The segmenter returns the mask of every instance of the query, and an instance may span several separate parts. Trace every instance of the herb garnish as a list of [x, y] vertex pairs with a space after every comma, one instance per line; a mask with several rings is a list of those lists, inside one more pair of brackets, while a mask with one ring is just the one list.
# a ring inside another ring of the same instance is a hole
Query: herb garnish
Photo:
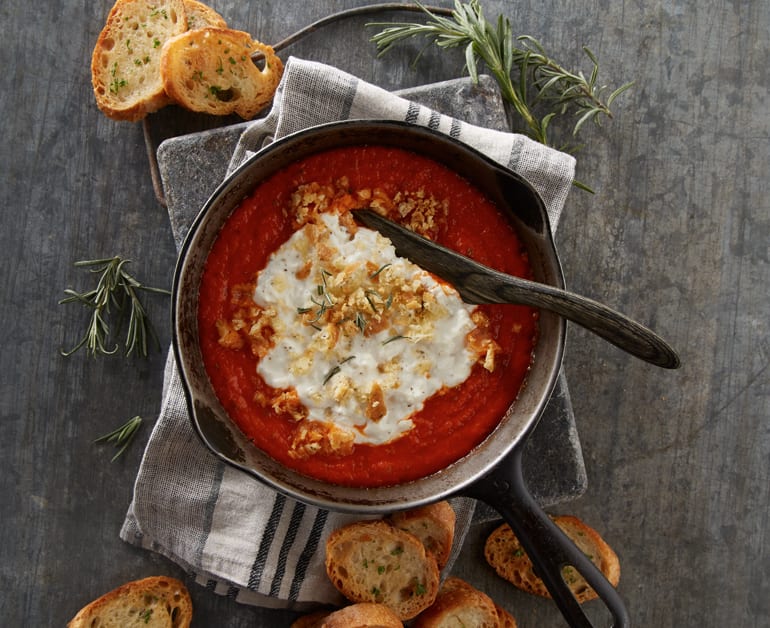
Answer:
[[112, 80], [109, 88], [111, 93], [117, 94], [120, 88], [128, 86], [127, 80], [124, 78], [120, 78], [117, 76], [118, 68], [118, 64], [116, 61], [113, 65], [111, 72]]
[[[307, 317], [305, 323], [320, 331], [320, 323], [327, 312], [337, 304], [337, 300], [331, 295], [328, 279], [334, 275], [325, 269], [321, 269], [321, 282], [316, 284], [314, 292], [310, 299], [315, 307], [296, 307], [297, 315], [314, 314], [313, 318]], [[379, 315], [382, 310], [388, 310], [393, 302], [393, 293], [384, 298], [376, 289], [364, 289], [364, 297], [375, 315]], [[368, 321], [363, 312], [356, 311], [355, 315], [347, 317], [339, 322], [352, 321], [361, 333], [365, 335]], [[372, 279], [392, 264], [386, 263], [368, 277]]]
[[361, 312], [356, 312], [354, 323], [361, 333], [365, 333], [365, 330], [368, 323], [366, 319]]
[[348, 356], [339, 362], [339, 364], [333, 367], [325, 376], [322, 383], [324, 385], [333, 377], [341, 371], [341, 365], [346, 363], [355, 358], [356, 356], [352, 355]]
[[[467, 72], [474, 82], [478, 81], [479, 59], [487, 66], [500, 87], [510, 125], [514, 129], [513, 117], [517, 114], [523, 124], [523, 131], [534, 140], [550, 146], [549, 125], [555, 117], [571, 112], [578, 117], [571, 132], [574, 137], [588, 120], [592, 120], [598, 124], [603, 116], [612, 117], [610, 108], [616, 98], [632, 86], [633, 82], [626, 83], [614, 90], [603, 100], [608, 87], [597, 83], [599, 63], [596, 57], [588, 47], [582, 47], [593, 67], [587, 79], [582, 71], [575, 72], [567, 70], [548, 55], [540, 42], [531, 36], [521, 35], [514, 40], [509, 20], [500, 15], [495, 25], [485, 19], [479, 0], [464, 3], [457, 0], [451, 18], [436, 15], [419, 2], [415, 2], [430, 19], [425, 24], [413, 23], [372, 23], [367, 25], [384, 28], [371, 38], [382, 55], [398, 42], [418, 36], [426, 36], [440, 48], [464, 47]], [[534, 109], [540, 105], [546, 105], [548, 111], [540, 119]], [[559, 150], [574, 151], [578, 147], [562, 146]], [[514, 69], [518, 74], [518, 81], [513, 80]]]
[[118, 428], [96, 439], [93, 443], [110, 442], [114, 443], [116, 447], [120, 448], [110, 461], [114, 462], [126, 449], [132, 441], [142, 423], [142, 417], [137, 415], [130, 419], [124, 424]]
[[157, 337], [139, 296], [139, 291], [144, 291], [169, 295], [170, 291], [143, 285], [128, 272], [125, 267], [131, 261], [116, 257], [102, 259], [78, 261], [74, 266], [88, 268], [90, 272], [100, 275], [96, 288], [82, 293], [69, 289], [64, 290], [67, 297], [59, 301], [59, 304], [79, 303], [91, 309], [91, 318], [86, 332], [78, 344], [68, 351], [62, 351], [62, 355], [67, 356], [71, 355], [83, 347], [93, 356], [115, 354], [119, 348], [117, 344], [112, 348], [107, 348], [106, 344], [110, 336], [110, 326], [107, 319], [114, 312], [118, 325], [118, 331], [123, 320], [128, 316], [128, 327], [124, 343], [126, 355], [130, 355], [136, 350], [145, 358], [148, 354], [148, 339], [153, 340], [156, 347], [160, 349]]
[[392, 265], [391, 263], [386, 263], [381, 266], [369, 276], [370, 280], [375, 278], [384, 270], [388, 267]]

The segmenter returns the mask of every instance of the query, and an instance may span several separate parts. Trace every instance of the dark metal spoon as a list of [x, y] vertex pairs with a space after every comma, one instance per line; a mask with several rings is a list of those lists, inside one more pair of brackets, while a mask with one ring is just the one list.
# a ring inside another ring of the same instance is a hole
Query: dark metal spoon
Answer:
[[551, 311], [588, 329], [623, 350], [652, 364], [665, 368], [674, 369], [680, 367], [680, 360], [673, 348], [654, 332], [620, 313], [594, 300], [547, 285], [513, 276], [494, 270], [456, 252], [435, 243], [367, 209], [357, 209], [352, 212], [358, 222], [381, 233], [390, 239], [399, 255], [408, 259], [452, 284], [466, 302], [475, 304], [488, 303], [511, 303], [527, 305]]

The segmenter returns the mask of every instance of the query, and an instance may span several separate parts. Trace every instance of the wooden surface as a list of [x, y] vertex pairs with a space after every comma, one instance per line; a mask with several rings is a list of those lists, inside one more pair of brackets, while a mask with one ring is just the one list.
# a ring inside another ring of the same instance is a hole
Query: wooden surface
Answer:
[[[572, 192], [557, 237], [569, 287], [610, 304], [651, 325], [679, 349], [684, 366], [677, 372], [662, 371], [627, 356], [572, 326], [565, 364], [589, 479], [585, 496], [557, 510], [578, 515], [600, 530], [621, 556], [620, 588], [635, 626], [767, 626], [770, 615], [770, 512], [769, 333], [770, 245], [768, 71], [770, 4], [763, 2], [622, 2], [545, 0], [535, 3], [483, 2], [489, 17], [505, 12], [517, 34], [533, 34], [569, 66], [581, 62], [580, 45], [589, 45], [603, 62], [600, 78], [612, 84], [635, 79], [635, 89], [618, 100], [615, 120], [584, 134], [577, 175], [596, 189], [596, 195]], [[84, 603], [126, 580], [161, 573], [186, 577], [177, 567], [157, 555], [128, 547], [118, 537], [142, 451], [159, 404], [163, 353], [146, 360], [59, 355], [78, 339], [86, 319], [79, 307], [56, 305], [66, 287], [86, 288], [87, 276], [71, 266], [75, 260], [121, 254], [133, 260], [131, 269], [149, 285], [169, 285], [176, 252], [167, 216], [153, 194], [141, 125], [110, 122], [97, 111], [90, 88], [89, 56], [111, 2], [5, 0], [0, 11], [6, 84], [0, 95], [3, 118], [0, 259], [2, 265], [1, 460], [0, 616], [3, 625], [62, 626]], [[313, 34], [285, 52], [331, 63], [391, 90], [461, 76], [462, 53], [429, 51], [413, 70], [409, 65], [422, 42], [378, 60], [360, 18]], [[210, 0], [231, 24], [272, 43], [330, 12], [364, 3]], [[457, 570], [517, 615], [520, 627], [564, 625], [551, 603], [519, 593], [497, 579], [480, 560], [481, 529], [468, 543]], [[294, 613], [244, 607], [192, 585], [197, 626], [288, 626]], [[92, 440], [137, 413], [146, 418], [137, 443], [113, 464], [111, 449], [93, 445]], [[169, 340], [167, 301], [154, 297], [146, 302], [165, 346]]]

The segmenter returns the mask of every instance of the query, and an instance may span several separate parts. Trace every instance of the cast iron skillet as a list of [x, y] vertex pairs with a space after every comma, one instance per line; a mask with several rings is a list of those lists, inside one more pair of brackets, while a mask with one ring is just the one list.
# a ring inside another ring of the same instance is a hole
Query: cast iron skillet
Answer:
[[197, 320], [199, 284], [207, 255], [222, 225], [237, 206], [262, 180], [298, 159], [330, 148], [367, 144], [390, 145], [420, 153], [446, 165], [479, 187], [510, 217], [527, 250], [535, 280], [563, 288], [563, 275], [550, 230], [544, 205], [536, 192], [519, 176], [466, 145], [427, 128], [391, 121], [356, 120], [322, 125], [280, 139], [251, 157], [219, 186], [197, 216], [183, 244], [175, 271], [172, 300], [173, 346], [193, 425], [205, 445], [219, 458], [294, 499], [326, 509], [365, 514], [377, 514], [411, 508], [458, 495], [468, 495], [494, 506], [516, 533], [569, 625], [577, 627], [593, 625], [563, 580], [561, 572], [567, 564], [578, 570], [597, 592], [611, 614], [615, 626], [628, 626], [628, 617], [620, 596], [587, 557], [556, 527], [531, 496], [523, 480], [521, 458], [525, 440], [535, 426], [554, 388], [562, 359], [566, 327], [564, 319], [542, 310], [539, 320], [539, 338], [532, 367], [515, 403], [507, 410], [495, 431], [461, 460], [428, 477], [395, 486], [361, 489], [339, 486], [312, 479], [288, 469], [256, 448], [240, 431], [221, 406], [205, 373], [198, 340]]

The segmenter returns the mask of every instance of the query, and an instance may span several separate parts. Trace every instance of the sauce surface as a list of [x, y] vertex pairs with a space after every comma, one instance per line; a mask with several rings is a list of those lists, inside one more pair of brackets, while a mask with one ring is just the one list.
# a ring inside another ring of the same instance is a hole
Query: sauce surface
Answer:
[[296, 455], [297, 426], [305, 423], [290, 404], [272, 403], [281, 393], [268, 385], [257, 370], [270, 340], [270, 328], [260, 336], [251, 320], [252, 337], [248, 340], [230, 322], [246, 318], [255, 307], [254, 290], [260, 272], [269, 264], [271, 257], [301, 226], [297, 216], [297, 190], [304, 190], [307, 198], [321, 199], [336, 195], [337, 208], [371, 207], [441, 243], [500, 271], [530, 278], [529, 262], [516, 232], [499, 210], [476, 188], [444, 166], [418, 155], [391, 147], [363, 146], [335, 149], [298, 161], [264, 181], [231, 215], [216, 240], [207, 260], [200, 288], [199, 334], [206, 371], [224, 408], [255, 445], [280, 462], [304, 474], [336, 484], [365, 487], [392, 485], [426, 476], [460, 459], [492, 431], [516, 397], [530, 364], [537, 332], [537, 313], [529, 307], [509, 305], [485, 305], [475, 307], [497, 348], [492, 371], [477, 361], [464, 381], [433, 394], [410, 418], [414, 425], [406, 434], [382, 444], [356, 443], [337, 451], [318, 450], [311, 455]]

